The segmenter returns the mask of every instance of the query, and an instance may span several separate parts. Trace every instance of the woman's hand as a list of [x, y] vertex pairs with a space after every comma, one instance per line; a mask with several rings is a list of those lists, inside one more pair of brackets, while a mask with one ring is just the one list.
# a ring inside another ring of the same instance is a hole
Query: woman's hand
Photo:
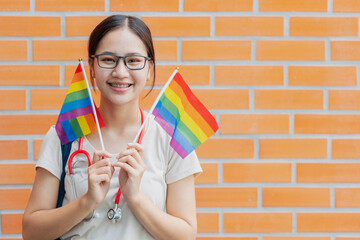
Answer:
[[117, 157], [118, 161], [112, 165], [115, 167], [120, 167], [119, 178], [119, 182], [121, 191], [123, 195], [127, 202], [133, 202], [137, 200], [139, 196], [140, 190], [140, 183], [144, 172], [146, 168], [145, 164], [143, 160], [144, 154], [144, 148], [140, 144], [136, 143], [129, 143], [127, 149], [121, 152]]
[[111, 159], [112, 155], [105, 151], [95, 151], [92, 164], [88, 169], [88, 192], [85, 194], [90, 204], [94, 204], [94, 208], [104, 200], [107, 193], [109, 189], [110, 185], [111, 178], [114, 172], [114, 168], [111, 164]]

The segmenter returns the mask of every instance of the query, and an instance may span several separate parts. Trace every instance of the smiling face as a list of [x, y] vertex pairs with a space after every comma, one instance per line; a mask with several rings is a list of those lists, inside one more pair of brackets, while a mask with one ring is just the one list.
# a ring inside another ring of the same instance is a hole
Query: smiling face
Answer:
[[[134, 103], [138, 103], [138, 98], [151, 74], [151, 68], [152, 66], [151, 61], [147, 61], [144, 68], [140, 70], [131, 70], [126, 67], [124, 63], [124, 59], [120, 59], [118, 65], [113, 69], [107, 69], [99, 67], [98, 61], [95, 57], [91, 63], [90, 62], [91, 72], [95, 74], [96, 83], [101, 93], [102, 101], [107, 100], [114, 104], [119, 105], [131, 102]], [[125, 26], [120, 28], [116, 29], [109, 32], [102, 38], [96, 50], [95, 55], [100, 54], [111, 54], [119, 56], [124, 56], [135, 55], [148, 57], [147, 54], [147, 50], [144, 44], [138, 36]], [[111, 59], [105, 59], [105, 61], [111, 61]]]

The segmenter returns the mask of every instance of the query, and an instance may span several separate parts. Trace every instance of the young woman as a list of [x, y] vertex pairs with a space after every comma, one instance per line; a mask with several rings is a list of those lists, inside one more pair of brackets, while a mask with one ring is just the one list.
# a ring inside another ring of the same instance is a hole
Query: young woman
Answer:
[[[195, 175], [201, 172], [201, 167], [194, 151], [183, 160], [170, 146], [170, 137], [150, 115], [141, 143], [132, 143], [144, 118], [139, 107], [139, 96], [155, 70], [155, 57], [150, 29], [139, 19], [131, 16], [113, 15], [101, 22], [93, 31], [90, 37], [88, 51], [91, 76], [101, 93], [99, 110], [106, 125], [101, 129], [106, 151], [101, 150], [98, 133], [94, 132], [83, 138], [83, 149], [89, 152], [92, 157], [92, 164], [89, 168], [87, 160], [81, 153], [73, 158], [73, 169], [74, 187], [70, 178], [68, 166], [65, 167], [65, 196], [63, 206], [56, 208], [60, 178], [62, 171], [62, 162], [60, 142], [53, 125], [46, 134], [36, 166], [36, 176], [31, 195], [23, 219], [23, 239], [32, 239], [102, 239], [192, 239], [196, 237], [197, 228], [194, 183]], [[121, 192], [118, 208], [123, 212], [120, 221], [109, 220], [108, 212], [115, 207], [115, 199], [120, 186]], [[79, 139], [72, 143], [71, 153], [78, 149]]]

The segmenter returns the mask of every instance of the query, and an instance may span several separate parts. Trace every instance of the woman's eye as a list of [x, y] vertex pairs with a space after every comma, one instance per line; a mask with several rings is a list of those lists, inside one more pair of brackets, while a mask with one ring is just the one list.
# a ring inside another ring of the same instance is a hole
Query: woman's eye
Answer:
[[101, 61], [108, 62], [115, 62], [115, 60], [111, 58], [105, 58]]

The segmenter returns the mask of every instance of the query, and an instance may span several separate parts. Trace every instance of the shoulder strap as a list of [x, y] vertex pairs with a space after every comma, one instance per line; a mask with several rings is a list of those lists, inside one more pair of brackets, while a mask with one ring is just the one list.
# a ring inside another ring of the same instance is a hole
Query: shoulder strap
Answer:
[[65, 187], [64, 183], [65, 175], [65, 168], [70, 154], [72, 143], [73, 142], [70, 142], [63, 145], [61, 145], [62, 159], [62, 171], [59, 188], [58, 195], [57, 205], [56, 208], [58, 208], [62, 206], [63, 201], [65, 193]]

